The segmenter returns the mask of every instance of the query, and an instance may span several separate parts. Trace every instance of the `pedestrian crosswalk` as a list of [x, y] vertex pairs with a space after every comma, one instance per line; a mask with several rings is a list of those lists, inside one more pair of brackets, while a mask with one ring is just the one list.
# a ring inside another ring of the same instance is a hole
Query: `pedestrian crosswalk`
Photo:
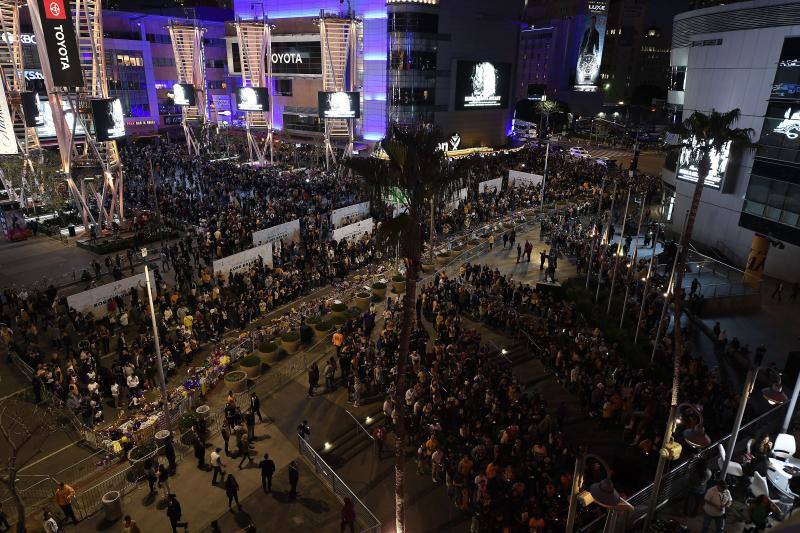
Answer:
[[618, 163], [621, 163], [622, 161], [633, 157], [633, 153], [628, 151], [621, 150], [607, 149], [587, 149], [591, 157], [595, 158], [610, 159], [616, 159]]

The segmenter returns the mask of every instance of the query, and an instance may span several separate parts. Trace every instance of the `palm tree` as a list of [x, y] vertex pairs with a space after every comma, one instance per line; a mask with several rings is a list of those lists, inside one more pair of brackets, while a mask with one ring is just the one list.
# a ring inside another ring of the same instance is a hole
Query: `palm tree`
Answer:
[[388, 136], [380, 143], [388, 158], [350, 159], [346, 164], [364, 179], [366, 193], [373, 205], [382, 205], [390, 198], [399, 199], [406, 211], [395, 218], [381, 221], [377, 228], [376, 240], [380, 249], [393, 250], [398, 246], [406, 268], [406, 291], [403, 299], [402, 316], [395, 388], [398, 422], [395, 429], [396, 451], [395, 480], [395, 533], [405, 533], [405, 496], [404, 483], [405, 461], [405, 397], [410, 335], [415, 319], [415, 307], [417, 276], [423, 247], [424, 227], [429, 207], [435, 198], [450, 198], [461, 185], [462, 180], [453, 173], [439, 145], [444, 138], [438, 129], [427, 126], [415, 126], [408, 129], [392, 124]]
[[[675, 129], [681, 141], [678, 147], [698, 169], [698, 179], [695, 186], [689, 211], [679, 249], [673, 293], [674, 319], [673, 376], [670, 410], [663, 445], [671, 444], [677, 413], [681, 362], [685, 349], [680, 323], [683, 305], [682, 283], [687, 264], [689, 247], [705, 181], [711, 168], [711, 156], [733, 148], [749, 150], [755, 147], [751, 139], [754, 133], [751, 128], [742, 129], [733, 127], [741, 117], [739, 108], [723, 113], [712, 111], [709, 115], [699, 112], [695, 112]], [[644, 531], [648, 528], [654, 514], [658, 499], [658, 494], [668, 454], [660, 453]]]

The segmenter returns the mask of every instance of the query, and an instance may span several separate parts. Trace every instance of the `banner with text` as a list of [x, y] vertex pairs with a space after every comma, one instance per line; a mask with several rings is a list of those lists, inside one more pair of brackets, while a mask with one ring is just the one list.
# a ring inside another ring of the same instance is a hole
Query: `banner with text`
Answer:
[[333, 240], [338, 242], [344, 240], [357, 239], [364, 235], [364, 233], [371, 233], [374, 227], [374, 223], [372, 217], [359, 222], [342, 227], [334, 230], [333, 235]]
[[0, 82], [0, 155], [14, 155], [18, 153], [18, 147], [14, 130], [14, 125], [10, 113], [5, 91], [4, 84]]
[[332, 211], [331, 214], [331, 224], [334, 229], [344, 226], [354, 221], [362, 220], [369, 215], [370, 206], [370, 202], [369, 201], [340, 208]]
[[214, 275], [221, 274], [225, 277], [248, 269], [258, 261], [259, 257], [263, 259], [264, 264], [272, 268], [273, 264], [272, 247], [272, 243], [267, 243], [239, 253], [228, 256], [213, 262]]
[[456, 209], [460, 201], [466, 201], [468, 193], [468, 188], [462, 188], [457, 191], [445, 205], [445, 211], [450, 212]]
[[254, 246], [258, 246], [265, 243], [271, 243], [282, 240], [285, 242], [300, 242], [300, 223], [299, 218], [291, 221], [257, 231], [252, 233], [252, 238]]
[[75, 29], [68, 0], [37, 0], [37, 6], [44, 39], [44, 45], [54, 85], [58, 87], [82, 87], [84, 84]]
[[537, 185], [541, 184], [543, 180], [543, 176], [541, 175], [513, 170], [509, 170], [508, 181], [509, 188]]
[[[127, 296], [132, 288], [139, 290], [145, 290], [146, 285], [146, 281], [144, 273], [132, 276], [85, 291], [73, 295], [67, 296], [67, 302], [70, 308], [82, 313], [91, 312], [95, 318], [105, 317], [108, 311], [107, 306], [109, 301], [118, 296]], [[155, 283], [152, 271], [151, 270], [150, 275], [151, 287]]]
[[501, 178], [492, 179], [478, 183], [478, 191], [481, 195], [485, 193], [494, 194], [499, 193], [502, 189], [502, 185], [503, 179]]

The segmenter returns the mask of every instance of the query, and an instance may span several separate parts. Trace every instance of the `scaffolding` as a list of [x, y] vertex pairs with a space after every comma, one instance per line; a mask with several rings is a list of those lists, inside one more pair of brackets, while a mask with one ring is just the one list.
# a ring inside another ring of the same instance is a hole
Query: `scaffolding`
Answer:
[[[355, 91], [358, 86], [357, 81], [358, 68], [357, 53], [359, 28], [360, 22], [352, 17], [342, 17], [338, 15], [328, 15], [323, 12], [320, 17], [319, 23], [322, 51], [323, 83], [323, 91], [330, 92]], [[325, 118], [325, 135], [324, 139], [326, 166], [331, 162], [336, 163], [336, 157], [331, 138], [345, 138], [347, 143], [344, 154], [352, 154], [355, 129], [355, 119], [329, 119]]]
[[192, 85], [195, 92], [195, 106], [182, 106], [182, 124], [186, 138], [189, 154], [200, 155], [202, 148], [206, 145], [208, 133], [208, 109], [204, 47], [203, 39], [206, 29], [193, 22], [186, 22], [170, 21], [168, 27], [174, 53], [179, 83]]
[[[268, 146], [270, 164], [274, 164], [273, 131], [273, 116], [272, 71], [271, 62], [264, 59], [271, 57], [271, 27], [265, 19], [248, 20], [246, 21], [239, 19], [236, 23], [242, 74], [242, 87], [266, 87], [269, 95], [269, 110], [260, 112], [245, 112], [246, 129], [249, 151], [250, 161], [263, 166], [266, 162], [266, 150]], [[257, 135], [264, 131], [266, 135]]]
[[[91, 100], [108, 98], [108, 91], [103, 38], [101, 1], [97, 0], [77, 0], [69, 2], [74, 24], [83, 83], [80, 87], [55, 86], [49, 62], [37, 0], [27, 0], [35, 35], [59, 146], [63, 172], [70, 192], [81, 211], [85, 231], [91, 225], [98, 225], [102, 228], [113, 222], [115, 216], [124, 221], [123, 184], [123, 174], [116, 141], [97, 141], [94, 131]], [[95, 180], [99, 177], [100, 184], [96, 185]], [[72, 115], [73, 119], [68, 121], [68, 115]], [[78, 125], [83, 132], [78, 134]]]
[[[43, 193], [36, 172], [33, 158], [36, 158], [40, 168], [42, 155], [40, 143], [33, 124], [26, 123], [23, 105], [23, 94], [26, 89], [23, 58], [20, 40], [20, 9], [25, 3], [21, 0], [0, 0], [0, 30], [6, 38], [0, 40], [0, 74], [8, 103], [11, 119], [18, 148], [22, 161], [19, 182], [15, 182], [14, 177], [6, 176], [0, 169], [0, 183], [5, 189], [10, 200], [16, 201], [24, 208], [27, 203], [27, 194], [31, 193], [32, 200], [36, 200], [34, 195]], [[34, 186], [30, 186], [28, 176], [32, 178]]]

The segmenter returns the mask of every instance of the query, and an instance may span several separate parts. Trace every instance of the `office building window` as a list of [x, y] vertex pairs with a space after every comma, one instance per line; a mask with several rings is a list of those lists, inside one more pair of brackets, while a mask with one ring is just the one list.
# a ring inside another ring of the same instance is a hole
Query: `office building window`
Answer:
[[275, 89], [276, 95], [283, 96], [293, 96], [293, 85], [291, 79], [276, 79], [275, 82]]

